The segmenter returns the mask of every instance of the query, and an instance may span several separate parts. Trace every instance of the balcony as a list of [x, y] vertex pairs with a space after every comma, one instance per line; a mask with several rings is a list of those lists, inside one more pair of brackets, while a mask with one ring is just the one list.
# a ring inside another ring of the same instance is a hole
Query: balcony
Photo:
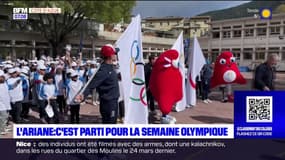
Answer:
[[[175, 41], [175, 39], [165, 38], [156, 37], [150, 36], [143, 36], [142, 39], [143, 39], [143, 43], [158, 44], [168, 45], [172, 45]], [[104, 32], [100, 32], [99, 31], [98, 36], [103, 38], [103, 39], [116, 41], [121, 35], [122, 33], [113, 32], [109, 32], [103, 31]]]

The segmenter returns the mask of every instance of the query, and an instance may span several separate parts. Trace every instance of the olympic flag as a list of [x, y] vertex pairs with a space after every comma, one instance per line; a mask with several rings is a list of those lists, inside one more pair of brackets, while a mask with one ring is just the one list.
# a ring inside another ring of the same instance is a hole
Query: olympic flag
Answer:
[[196, 77], [199, 75], [202, 68], [206, 62], [205, 58], [203, 54], [196, 36], [195, 35], [193, 42], [193, 44], [191, 50], [190, 57], [188, 60], [188, 66], [189, 66], [187, 75], [188, 77], [186, 85], [187, 104], [194, 106], [196, 105], [196, 99], [197, 101], [196, 94]]
[[119, 69], [121, 73], [123, 86], [125, 110], [125, 124], [148, 124], [148, 109], [147, 104], [145, 83], [144, 70], [144, 64], [142, 52], [142, 45], [141, 22], [141, 18], [138, 14], [132, 21], [129, 25], [125, 31], [117, 41], [116, 46], [121, 50], [118, 54], [119, 64], [120, 68]]
[[184, 52], [183, 37], [183, 33], [182, 31], [176, 41], [172, 47], [172, 49], [174, 49], [178, 51], [179, 55], [179, 69], [182, 75], [182, 87], [183, 95], [182, 99], [178, 102], [176, 104], [175, 110], [178, 112], [183, 111], [186, 107], [186, 98], [185, 81], [185, 69], [184, 60], [185, 60], [184, 56]]

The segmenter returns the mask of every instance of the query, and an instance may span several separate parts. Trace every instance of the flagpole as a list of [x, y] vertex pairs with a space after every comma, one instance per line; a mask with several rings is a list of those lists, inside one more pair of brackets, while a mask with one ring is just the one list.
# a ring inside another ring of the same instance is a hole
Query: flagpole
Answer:
[[75, 96], [82, 95], [83, 95], [83, 93], [91, 82], [92, 80], [95, 76], [97, 72], [100, 67], [100, 64], [92, 75], [88, 80], [84, 86], [82, 86], [84, 87], [80, 89], [77, 93], [76, 95], [75, 93], [75, 95], [72, 99], [73, 102], [79, 103], [80, 102], [75, 99], [77, 97]]

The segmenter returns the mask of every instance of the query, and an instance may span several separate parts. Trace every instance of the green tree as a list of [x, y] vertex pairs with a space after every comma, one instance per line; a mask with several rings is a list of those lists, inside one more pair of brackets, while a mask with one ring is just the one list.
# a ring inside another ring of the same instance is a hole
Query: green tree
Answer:
[[275, 13], [285, 13], [285, 4], [283, 4], [279, 5], [275, 10]]
[[29, 17], [31, 17], [27, 22], [34, 28], [40, 31], [46, 40], [51, 44], [53, 52], [53, 57], [59, 54], [63, 46], [67, 37], [73, 30], [78, 29], [79, 25], [84, 25], [82, 29], [87, 28], [86, 23], [81, 23], [86, 19], [93, 19], [97, 22], [108, 24], [117, 23], [123, 19], [126, 23], [130, 20], [131, 14], [130, 14], [132, 9], [135, 4], [135, 1], [130, 1], [13, 1], [13, 7], [25, 7], [29, 8], [36, 7], [38, 8], [53, 7], [61, 8], [62, 12], [60, 15], [54, 14], [30, 14]]

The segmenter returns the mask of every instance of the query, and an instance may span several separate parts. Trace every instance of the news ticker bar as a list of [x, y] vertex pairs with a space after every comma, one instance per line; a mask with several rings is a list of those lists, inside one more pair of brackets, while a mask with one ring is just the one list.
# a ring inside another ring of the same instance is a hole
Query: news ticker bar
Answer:
[[41, 124], [40, 126], [36, 124], [15, 124], [13, 132], [13, 138], [20, 139], [82, 139], [86, 138], [91, 139], [153, 139], [216, 139], [234, 139], [234, 128], [233, 124], [184, 124], [166, 125], [162, 124], [134, 125], [125, 124], [111, 125], [94, 125], [86, 124], [82, 125], [62, 124]]

